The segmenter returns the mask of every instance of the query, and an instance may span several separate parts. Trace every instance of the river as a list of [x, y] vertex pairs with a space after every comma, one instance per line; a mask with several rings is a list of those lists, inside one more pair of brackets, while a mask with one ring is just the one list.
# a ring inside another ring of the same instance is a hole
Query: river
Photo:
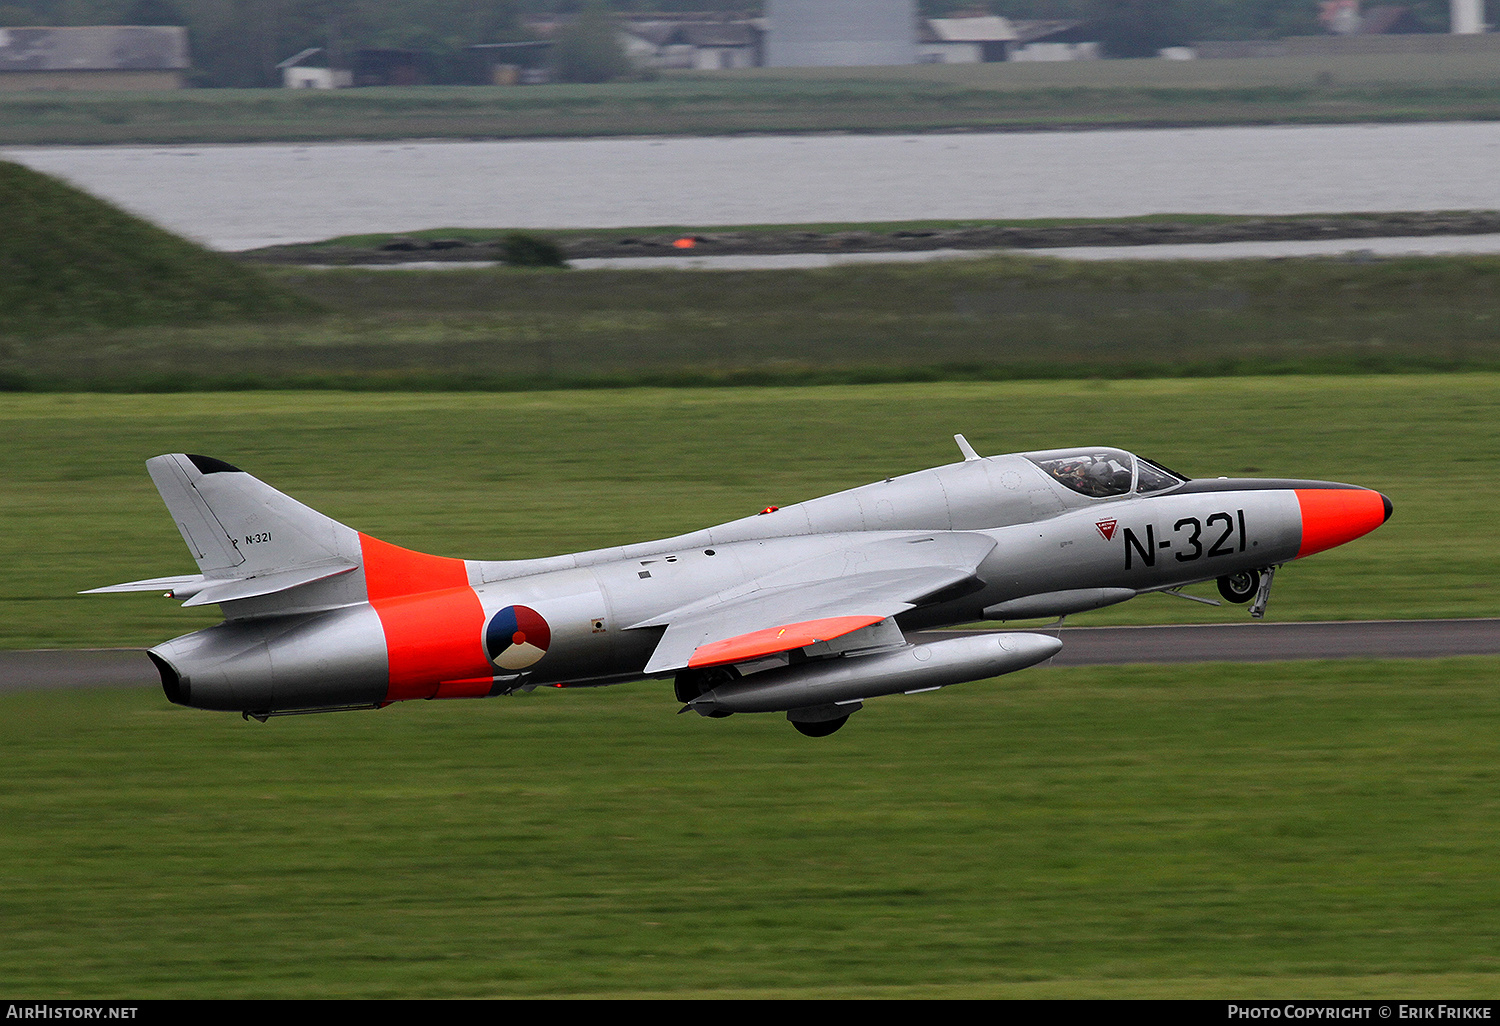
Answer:
[[446, 227], [554, 228], [1003, 218], [1112, 217], [1154, 213], [1286, 213], [1415, 210], [1500, 209], [1500, 123], [1247, 127], [1080, 132], [785, 136], [121, 147], [17, 147], [3, 156], [64, 178], [181, 234], [225, 251], [342, 235]]

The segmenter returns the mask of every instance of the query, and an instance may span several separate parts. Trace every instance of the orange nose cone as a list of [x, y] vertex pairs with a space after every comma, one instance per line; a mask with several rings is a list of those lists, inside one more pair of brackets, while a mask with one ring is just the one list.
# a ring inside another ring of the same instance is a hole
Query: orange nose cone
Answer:
[[1389, 520], [1392, 510], [1391, 501], [1380, 493], [1367, 489], [1296, 489], [1296, 494], [1301, 508], [1302, 541], [1296, 559], [1346, 543], [1367, 533]]

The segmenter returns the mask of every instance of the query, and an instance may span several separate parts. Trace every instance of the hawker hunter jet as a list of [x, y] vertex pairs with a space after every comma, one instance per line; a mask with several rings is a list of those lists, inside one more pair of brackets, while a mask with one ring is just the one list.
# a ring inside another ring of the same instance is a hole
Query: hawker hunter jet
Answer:
[[100, 588], [96, 592], [161, 591], [189, 606], [218, 604], [226, 620], [149, 650], [169, 700], [254, 717], [371, 708], [414, 699], [480, 698], [546, 687], [600, 686], [647, 678], [672, 679], [681, 710], [718, 718], [737, 713], [780, 712], [809, 737], [832, 734], [869, 698], [924, 691], [1013, 672], [1046, 660], [1062, 647], [1056, 636], [1019, 630], [914, 642], [910, 632], [956, 624], [1058, 617], [1213, 580], [1224, 598], [1263, 616], [1276, 567], [1363, 536], [1389, 519], [1392, 503], [1372, 489], [1321, 481], [1224, 478], [1193, 480], [1118, 448], [1094, 447], [982, 457], [959, 435], [962, 461], [779, 508], [664, 540], [537, 559], [487, 562], [426, 555], [377, 540], [322, 515], [226, 462], [198, 455], [158, 455], [146, 465], [201, 572]]

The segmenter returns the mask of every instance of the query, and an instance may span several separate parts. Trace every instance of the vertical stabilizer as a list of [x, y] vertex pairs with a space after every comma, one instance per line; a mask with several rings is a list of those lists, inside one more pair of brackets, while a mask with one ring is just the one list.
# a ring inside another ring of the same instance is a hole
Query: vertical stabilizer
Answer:
[[198, 455], [168, 454], [147, 460], [148, 471], [200, 569], [209, 578], [240, 578], [259, 577], [280, 571], [334, 564], [358, 564], [360, 552], [358, 533], [276, 490], [226, 462]]

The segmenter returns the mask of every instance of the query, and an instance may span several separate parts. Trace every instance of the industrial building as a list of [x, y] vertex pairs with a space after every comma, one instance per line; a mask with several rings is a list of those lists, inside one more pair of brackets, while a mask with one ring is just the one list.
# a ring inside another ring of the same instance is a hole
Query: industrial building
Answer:
[[162, 90], [182, 88], [189, 63], [187, 31], [184, 27], [160, 26], [0, 27], [0, 90]]
[[918, 14], [915, 0], [766, 0], [767, 32], [766, 65], [773, 67], [854, 66], [916, 64], [917, 58]]

